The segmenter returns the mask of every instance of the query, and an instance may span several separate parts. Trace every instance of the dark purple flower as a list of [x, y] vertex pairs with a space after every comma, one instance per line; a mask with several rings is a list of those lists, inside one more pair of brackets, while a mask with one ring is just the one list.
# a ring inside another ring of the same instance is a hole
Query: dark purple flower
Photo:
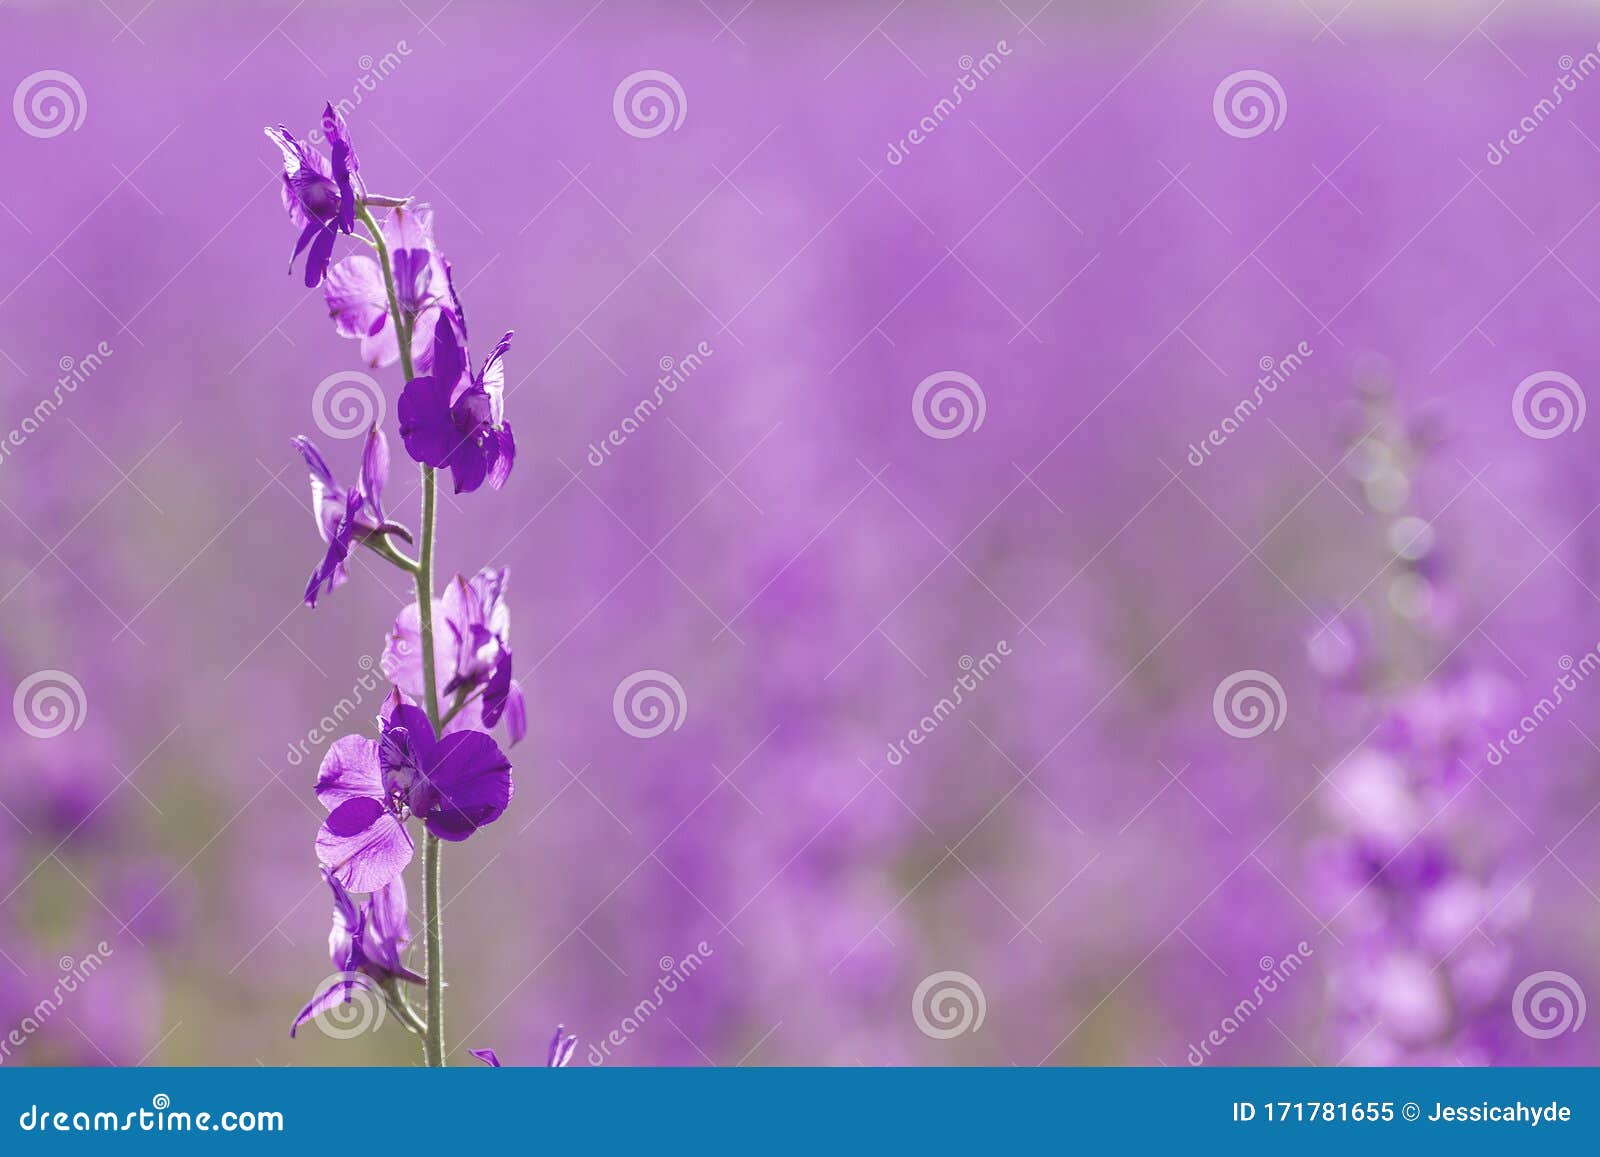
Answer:
[[337, 1005], [350, 1002], [357, 991], [374, 989], [393, 979], [421, 984], [425, 979], [404, 966], [403, 957], [410, 938], [403, 876], [397, 875], [358, 907], [349, 893], [328, 869], [323, 869], [324, 878], [331, 888], [334, 901], [333, 922], [329, 937], [330, 958], [339, 976], [299, 1012], [291, 1028], [291, 1038], [302, 1024]]
[[458, 314], [441, 309], [435, 328], [432, 373], [411, 379], [403, 389], [398, 408], [400, 434], [412, 459], [435, 468], [450, 468], [456, 493], [475, 491], [486, 480], [497, 490], [505, 483], [514, 462], [515, 448], [511, 427], [504, 417], [504, 359], [513, 335], [508, 331], [493, 349], [476, 377], [471, 375], [467, 353], [456, 331]]
[[[547, 1067], [567, 1067], [574, 1053], [578, 1039], [576, 1035], [563, 1036], [564, 1026], [558, 1026], [550, 1044], [547, 1062]], [[494, 1049], [469, 1049], [470, 1055], [492, 1067], [503, 1067]]]
[[266, 134], [281, 150], [284, 162], [283, 201], [292, 223], [301, 229], [289, 266], [309, 247], [305, 276], [306, 287], [316, 287], [326, 276], [337, 232], [353, 233], [356, 202], [363, 192], [358, 173], [358, 163], [341, 115], [329, 104], [323, 113], [323, 130], [333, 150], [332, 163], [307, 142], [301, 142], [283, 126], [264, 128]]
[[[504, 568], [484, 568], [469, 580], [457, 575], [445, 588], [442, 598], [434, 601], [435, 643], [435, 682], [442, 696], [460, 695], [465, 699], [482, 692], [470, 706], [477, 709], [475, 718], [464, 711], [455, 719], [491, 729], [504, 715], [512, 745], [526, 734], [526, 712], [522, 687], [512, 676], [512, 655], [509, 643], [510, 613], [505, 594], [509, 571]], [[402, 610], [386, 643], [382, 667], [390, 679], [415, 701], [424, 696], [418, 604], [412, 603]]]
[[[452, 303], [448, 272], [432, 234], [432, 210], [426, 205], [397, 208], [379, 224], [390, 253], [398, 303], [412, 329], [410, 350], [413, 367], [419, 373], [431, 370], [436, 323], [440, 311]], [[323, 292], [340, 336], [359, 339], [362, 361], [373, 367], [391, 365], [400, 357], [396, 329], [389, 315], [388, 291], [380, 265], [371, 257], [359, 253], [340, 260], [328, 273]]]
[[306, 603], [314, 608], [321, 593], [331, 592], [348, 578], [345, 565], [352, 543], [366, 537], [394, 534], [409, 542], [411, 537], [404, 527], [384, 519], [382, 493], [388, 473], [389, 453], [385, 436], [374, 425], [365, 441], [358, 485], [348, 490], [338, 485], [316, 445], [303, 435], [290, 440], [303, 457], [310, 472], [313, 514], [321, 537], [328, 546], [323, 558], [312, 573], [304, 596]]
[[436, 739], [423, 709], [405, 703], [396, 690], [385, 703], [377, 742], [358, 736], [343, 737], [331, 746], [321, 766], [316, 785], [317, 798], [331, 811], [315, 840], [318, 859], [346, 889], [372, 892], [396, 878], [412, 858], [414, 847], [405, 821], [413, 815], [423, 820], [430, 834], [452, 841], [463, 840], [504, 813], [513, 793], [510, 763], [491, 736], [481, 731], [461, 730]]

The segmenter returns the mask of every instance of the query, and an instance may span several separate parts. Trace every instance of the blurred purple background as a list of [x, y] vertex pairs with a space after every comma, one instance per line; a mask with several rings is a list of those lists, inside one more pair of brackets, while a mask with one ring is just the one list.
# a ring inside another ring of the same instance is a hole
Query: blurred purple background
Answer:
[[[1600, 487], [1592, 423], [1513, 411], [1519, 382], [1558, 371], [1580, 392], [1600, 378], [1600, 80], [1587, 75], [1600, 27], [1576, 6], [1429, 4], [1198, 5], [658, 3], [231, 5], [109, 0], [0, 11], [6, 92], [47, 69], [71, 75], [82, 124], [53, 134], [21, 98], [0, 130], [0, 441], [0, 668], [18, 723], [0, 730], [0, 1035], [35, 1018], [3, 1063], [417, 1063], [418, 1048], [393, 1022], [348, 1041], [286, 1027], [328, 969], [311, 781], [326, 742], [377, 711], [371, 666], [408, 587], [371, 557], [314, 612], [298, 596], [320, 551], [291, 434], [310, 433], [347, 478], [360, 442], [329, 438], [310, 402], [319, 381], [362, 364], [295, 275], [267, 123], [309, 133], [325, 99], [344, 100], [370, 187], [428, 201], [479, 339], [515, 327], [507, 403], [522, 454], [507, 489], [442, 500], [440, 573], [509, 565], [516, 655], [531, 715], [511, 811], [445, 860], [452, 1061], [489, 1044], [511, 1063], [537, 1063], [558, 1020], [620, 1064], [1597, 1063], [1600, 1037], [1576, 1003], [1600, 990], [1600, 687], [1581, 683], [1600, 641]], [[968, 375], [984, 398], [982, 425], [931, 438], [912, 412], [918, 383], [944, 371]], [[618, 684], [651, 669], [679, 682], [678, 728], [637, 739], [613, 715]], [[612, 112], [619, 83], [650, 68], [681, 86], [681, 126], [634, 136]], [[1243, 69], [1271, 74], [1283, 122], [1253, 136], [1213, 108], [1218, 84]], [[1278, 681], [1261, 735], [1213, 711], [1219, 684], [1253, 670]], [[599, 466], [589, 454], [701, 342], [712, 352]], [[26, 714], [35, 672], [70, 674], [65, 730]], [[397, 444], [391, 503], [414, 524], [414, 480]], [[1206, 455], [1190, 453], [1249, 397], [1260, 402]], [[1260, 367], [1303, 349], [1291, 374], [1262, 394]], [[694, 975], [652, 1004], [659, 976], [694, 957]], [[950, 712], [939, 707], [971, 663], [985, 674]], [[56, 1001], [59, 981], [93, 953], [99, 970]], [[379, 369], [391, 437], [399, 371]], [[1528, 740], [1488, 752], [1537, 707]], [[889, 752], [937, 710], [926, 741]], [[320, 730], [343, 700], [356, 722]], [[925, 116], [936, 128], [889, 158]]]

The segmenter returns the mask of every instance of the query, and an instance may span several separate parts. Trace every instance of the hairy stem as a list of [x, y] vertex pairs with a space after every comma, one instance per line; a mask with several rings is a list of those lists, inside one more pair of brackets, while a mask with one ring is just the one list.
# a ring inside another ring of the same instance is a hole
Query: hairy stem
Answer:
[[[426, 1031], [424, 1037], [425, 1065], [440, 1068], [444, 1063], [443, 1028], [443, 959], [440, 876], [441, 840], [425, 832], [423, 836], [423, 878], [427, 975]], [[437, 489], [434, 469], [422, 464], [422, 517], [418, 540], [418, 556], [412, 569], [419, 609], [425, 711], [436, 736], [440, 733], [441, 725], [435, 667], [435, 647], [432, 605], [433, 567]], [[401, 370], [407, 382], [415, 376], [410, 351], [412, 323], [400, 308], [390, 255], [381, 230], [364, 203], [356, 211], [371, 236], [382, 269], [391, 318], [395, 326]]]

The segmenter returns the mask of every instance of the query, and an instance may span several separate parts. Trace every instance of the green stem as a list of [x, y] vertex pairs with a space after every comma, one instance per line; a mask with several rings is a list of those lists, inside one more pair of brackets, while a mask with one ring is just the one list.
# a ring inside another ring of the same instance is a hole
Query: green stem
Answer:
[[[443, 958], [440, 875], [441, 842], [436, 836], [423, 832], [423, 861], [427, 987], [426, 1028], [424, 1039], [425, 1064], [430, 1067], [444, 1066], [443, 1023]], [[434, 627], [432, 609], [433, 564], [436, 512], [436, 481], [434, 468], [422, 465], [422, 517], [418, 540], [418, 555], [412, 568], [419, 609], [425, 711], [436, 736], [442, 731], [436, 682]], [[391, 317], [394, 322], [401, 369], [407, 382], [415, 376], [410, 351], [412, 321], [401, 311], [393, 274], [391, 257], [381, 231], [364, 203], [356, 211], [371, 236], [383, 274]]]

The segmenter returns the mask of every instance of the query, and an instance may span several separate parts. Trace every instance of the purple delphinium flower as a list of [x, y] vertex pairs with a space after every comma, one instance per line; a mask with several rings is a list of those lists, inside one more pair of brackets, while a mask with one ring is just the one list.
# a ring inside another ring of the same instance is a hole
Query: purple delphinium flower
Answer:
[[471, 375], [467, 352], [456, 331], [460, 315], [442, 309], [435, 326], [432, 373], [411, 379], [403, 389], [398, 406], [400, 435], [412, 459], [435, 468], [450, 468], [456, 494], [477, 490], [486, 479], [493, 489], [501, 488], [509, 475], [514, 461], [515, 449], [511, 426], [504, 418], [504, 359], [513, 335], [508, 331], [492, 350], [476, 377]]
[[323, 558], [313, 571], [304, 595], [308, 606], [315, 607], [319, 596], [338, 587], [348, 578], [345, 565], [352, 543], [366, 537], [394, 534], [409, 542], [412, 538], [406, 529], [385, 519], [382, 504], [382, 493], [388, 474], [389, 454], [386, 437], [374, 425], [365, 441], [358, 485], [348, 490], [338, 485], [316, 445], [303, 435], [290, 439], [310, 470], [313, 512], [320, 535], [328, 547]]
[[[468, 705], [477, 709], [475, 715], [457, 714], [456, 721], [475, 721], [490, 729], [504, 716], [512, 745], [520, 741], [526, 733], [526, 711], [522, 688], [512, 676], [509, 606], [504, 596], [509, 574], [507, 568], [485, 568], [469, 580], [457, 575], [433, 604], [436, 642], [435, 677], [441, 696], [458, 696], [464, 704], [479, 690], [482, 696]], [[413, 602], [402, 610], [386, 643], [382, 666], [392, 681], [415, 701], [424, 696], [419, 605]]]
[[[574, 1053], [578, 1039], [576, 1035], [563, 1036], [564, 1026], [558, 1025], [549, 1048], [547, 1067], [567, 1067]], [[503, 1067], [494, 1049], [470, 1049], [469, 1054], [491, 1067]]]
[[[430, 370], [438, 313], [452, 303], [448, 271], [432, 235], [433, 213], [429, 206], [397, 207], [379, 226], [390, 252], [398, 304], [411, 328], [410, 353], [414, 369], [420, 373]], [[360, 253], [342, 259], [327, 273], [324, 295], [339, 335], [359, 339], [362, 360], [370, 367], [389, 366], [399, 359], [396, 325], [390, 317], [388, 292], [381, 265], [371, 257]]]
[[340, 884], [352, 891], [375, 891], [396, 878], [412, 858], [414, 846], [405, 821], [413, 815], [423, 820], [429, 833], [448, 841], [462, 841], [503, 813], [514, 793], [510, 762], [486, 732], [464, 729], [436, 739], [424, 710], [404, 702], [395, 690], [384, 704], [378, 741], [350, 735], [333, 743], [320, 768], [315, 791], [330, 814], [315, 839], [318, 858]]
[[397, 875], [360, 906], [326, 867], [322, 873], [334, 896], [333, 922], [329, 937], [330, 958], [339, 976], [300, 1011], [289, 1032], [292, 1039], [300, 1026], [321, 1013], [352, 999], [355, 991], [374, 988], [394, 979], [422, 985], [424, 979], [404, 966], [403, 957], [410, 940], [406, 895], [402, 876]]
[[327, 273], [337, 232], [354, 232], [356, 200], [365, 194], [358, 173], [359, 165], [342, 116], [329, 103], [323, 113], [323, 131], [334, 152], [331, 162], [308, 143], [300, 141], [282, 125], [263, 129], [284, 155], [283, 199], [291, 221], [301, 229], [289, 266], [309, 247], [304, 281], [308, 288], [319, 285]]

